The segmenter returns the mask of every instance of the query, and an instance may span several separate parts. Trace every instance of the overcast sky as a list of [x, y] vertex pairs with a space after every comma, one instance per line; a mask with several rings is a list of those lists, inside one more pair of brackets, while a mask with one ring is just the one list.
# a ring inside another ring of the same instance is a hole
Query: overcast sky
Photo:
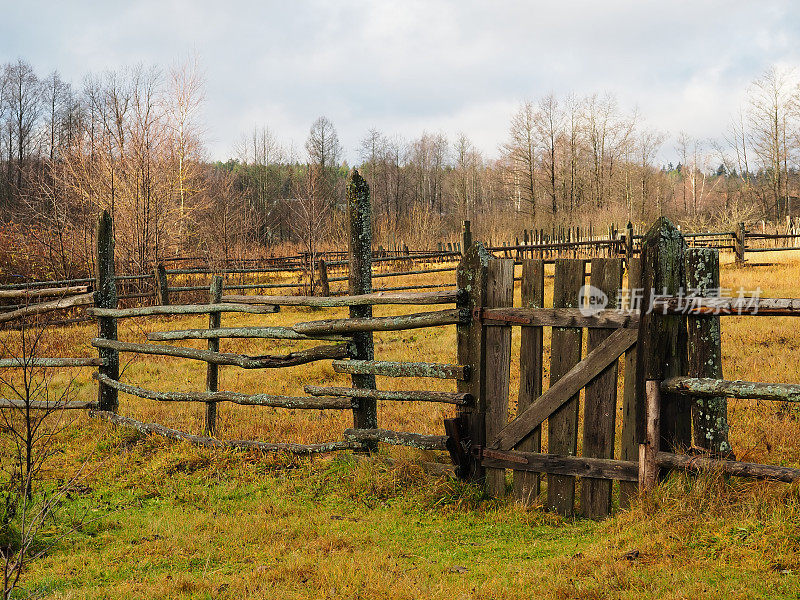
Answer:
[[769, 1], [591, 1], [493, 2], [396, 0], [390, 3], [342, 0], [319, 2], [129, 0], [36, 2], [4, 2], [0, 24], [0, 62], [24, 57], [43, 75], [57, 69], [65, 79], [79, 85], [85, 74], [140, 63], [168, 66], [195, 51], [207, 81], [205, 112], [209, 158], [224, 159], [232, 155], [236, 139], [256, 125], [268, 125], [281, 140], [301, 150], [313, 119], [325, 114], [335, 125], [349, 162], [358, 161], [358, 142], [371, 127], [412, 139], [423, 131], [442, 131], [452, 138], [463, 130], [489, 158], [497, 155], [512, 113], [522, 100], [547, 94], [612, 92], [626, 109], [638, 108], [649, 126], [669, 134], [661, 159], [673, 157], [674, 138], [681, 129], [700, 139], [720, 136], [742, 100], [749, 83], [771, 65], [800, 65], [800, 3]]

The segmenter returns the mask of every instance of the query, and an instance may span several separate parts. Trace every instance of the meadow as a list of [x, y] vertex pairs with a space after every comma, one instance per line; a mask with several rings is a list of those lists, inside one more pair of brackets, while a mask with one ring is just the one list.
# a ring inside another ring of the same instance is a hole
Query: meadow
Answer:
[[[555, 517], [538, 507], [523, 509], [507, 498], [489, 499], [477, 487], [424, 472], [421, 461], [448, 462], [444, 454], [383, 447], [376, 461], [345, 454], [308, 459], [203, 449], [142, 435], [77, 415], [59, 439], [59, 453], [49, 462], [47, 477], [62, 480], [84, 465], [79, 486], [44, 534], [54, 536], [74, 528], [26, 573], [19, 597], [88, 598], [702, 598], [796, 598], [800, 575], [800, 484], [730, 481], [717, 476], [672, 475], [656, 492], [603, 522]], [[723, 365], [725, 378], [797, 383], [800, 338], [790, 317], [726, 317], [723, 321]], [[338, 440], [353, 419], [347, 411], [294, 411], [220, 404], [217, 429], [219, 438], [308, 443]], [[730, 400], [730, 440], [739, 460], [800, 466], [800, 412], [766, 402]], [[334, 373], [328, 361], [277, 370], [220, 369], [220, 389], [302, 396], [304, 384], [349, 385], [349, 376]], [[722, 265], [722, 287], [761, 291], [761, 296], [796, 297], [800, 275], [800, 252], [760, 254], [763, 266]], [[155, 390], [203, 390], [205, 383], [205, 364], [166, 357], [123, 355], [121, 380]], [[455, 326], [375, 334], [375, 354], [378, 359], [456, 362]], [[152, 402], [120, 394], [120, 414], [194, 433], [203, 432], [203, 405]], [[438, 434], [453, 409], [445, 405], [380, 402], [379, 426], [396, 430]], [[92, 356], [93, 325], [49, 331], [41, 355]], [[292, 323], [346, 315], [346, 309], [285, 309], [271, 316], [224, 314], [222, 326]], [[120, 320], [119, 339], [144, 342], [148, 332], [207, 326], [207, 317]], [[286, 352], [315, 343], [273, 340], [221, 340], [221, 350], [255, 355]], [[73, 386], [77, 399], [92, 399], [97, 392], [88, 368], [54, 374], [53, 387]], [[452, 381], [378, 378], [379, 388], [451, 390]], [[519, 330], [513, 330], [511, 413], [518, 385]], [[376, 316], [414, 312], [416, 307], [375, 307]], [[418, 275], [419, 284], [452, 281], [451, 274]], [[552, 282], [549, 278], [546, 302], [551, 300]], [[205, 348], [205, 340], [184, 344]], [[388, 277], [380, 284], [401, 285]], [[3, 339], [13, 345], [13, 331]]]

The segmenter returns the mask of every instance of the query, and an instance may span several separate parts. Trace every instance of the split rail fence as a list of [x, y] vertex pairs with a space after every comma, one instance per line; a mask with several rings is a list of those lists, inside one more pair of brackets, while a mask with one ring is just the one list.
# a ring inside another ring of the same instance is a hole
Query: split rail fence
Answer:
[[[521, 306], [513, 307], [515, 258], [495, 258], [481, 242], [472, 243], [469, 227], [465, 226], [463, 244], [468, 249], [457, 267], [455, 289], [420, 292], [376, 292], [372, 290], [371, 211], [368, 185], [354, 170], [347, 186], [349, 238], [347, 295], [339, 296], [226, 295], [221, 276], [212, 277], [207, 304], [120, 307], [113, 255], [112, 222], [107, 212], [99, 220], [95, 291], [77, 294], [94, 302], [88, 313], [98, 322], [97, 357], [35, 358], [42, 367], [97, 367], [98, 400], [75, 402], [63, 408], [90, 409], [95, 416], [151, 433], [213, 447], [225, 446], [304, 454], [345, 450], [370, 451], [383, 443], [448, 452], [458, 476], [483, 483], [491, 494], [506, 494], [510, 479], [515, 498], [528, 505], [539, 500], [543, 476], [547, 484], [545, 506], [563, 515], [573, 515], [579, 498], [581, 514], [595, 519], [611, 513], [614, 481], [620, 483], [620, 504], [625, 505], [638, 490], [654, 485], [660, 470], [717, 470], [730, 475], [797, 481], [800, 470], [734, 461], [727, 439], [727, 397], [798, 401], [800, 386], [725, 381], [720, 360], [720, 315], [735, 314], [800, 316], [800, 299], [733, 299], [712, 297], [719, 284], [718, 249], [687, 248], [685, 237], [667, 219], [660, 219], [642, 239], [640, 258], [555, 258], [553, 306], [544, 306], [546, 258], [522, 259]], [[217, 409], [220, 402], [297, 409], [353, 411], [353, 424], [340, 439], [316, 444], [271, 443], [253, 440], [225, 441], [216, 438]], [[329, 359], [336, 372], [351, 375], [351, 387], [306, 385], [304, 397], [219, 391], [219, 365], [231, 365], [246, 369], [281, 368]], [[120, 379], [120, 353], [170, 356], [207, 363], [205, 390], [193, 392], [151, 390]], [[456, 326], [458, 356], [454, 364], [376, 360], [373, 332]], [[162, 402], [197, 402], [205, 405], [205, 432], [202, 436], [118, 415], [120, 393]], [[378, 401], [447, 403], [455, 406], [456, 416], [445, 420], [442, 435], [394, 431], [379, 427]], [[349, 317], [301, 322], [290, 326], [222, 327], [223, 313], [267, 315], [294, 306], [348, 307]], [[169, 330], [150, 333], [146, 344], [118, 340], [119, 319], [207, 313], [208, 328]], [[221, 339], [270, 339], [318, 341], [320, 345], [282, 355], [251, 356], [219, 351]], [[449, 392], [415, 389], [392, 391], [377, 389], [376, 376], [449, 379], [456, 389]], [[520, 386], [510, 402], [511, 328], [521, 327]], [[394, 316], [373, 316], [374, 305], [448, 307]], [[545, 328], [551, 328], [549, 387], [544, 391]], [[207, 339], [207, 350], [161, 343]], [[13, 358], [0, 361], [0, 367], [13, 368], [23, 365]], [[682, 291], [696, 290], [688, 309]], [[14, 410], [20, 404], [6, 399], [0, 405]], [[641, 288], [642, 295], [619, 292]]]

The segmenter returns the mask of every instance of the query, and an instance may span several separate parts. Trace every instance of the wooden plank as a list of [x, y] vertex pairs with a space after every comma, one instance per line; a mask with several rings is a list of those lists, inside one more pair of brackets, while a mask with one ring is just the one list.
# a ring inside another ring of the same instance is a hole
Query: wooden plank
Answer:
[[350, 374], [370, 374], [393, 377], [427, 377], [445, 379], [467, 380], [469, 373], [469, 366], [449, 364], [416, 362], [373, 361], [351, 360], [343, 361], [337, 360], [332, 362], [332, 366], [335, 372]]
[[456, 302], [458, 294], [457, 290], [447, 290], [434, 292], [402, 293], [374, 292], [365, 294], [331, 297], [301, 296], [267, 296], [227, 295], [223, 296], [223, 302], [254, 304], [265, 304], [283, 306], [343, 307], [350, 306], [395, 305], [420, 305], [451, 304]]
[[[618, 361], [614, 361], [586, 386], [584, 408], [583, 441], [583, 456], [593, 458], [612, 459], [614, 455], [618, 369]], [[591, 286], [605, 294], [608, 299], [607, 309], [617, 309], [618, 294], [622, 283], [622, 260], [614, 258], [596, 258], [591, 260]], [[611, 512], [612, 492], [612, 481], [608, 479], [583, 478], [581, 482], [581, 512], [584, 517], [595, 519], [608, 516]], [[610, 330], [595, 328], [588, 331], [587, 351], [591, 352], [610, 336]]]
[[[511, 342], [511, 326], [489, 327], [485, 335], [485, 351], [484, 355], [485, 369], [486, 437], [492, 439], [508, 422], [510, 380]], [[513, 290], [514, 262], [510, 259], [489, 260], [486, 299], [487, 307], [508, 306], [513, 305]], [[485, 484], [487, 492], [495, 497], [505, 495], [506, 487], [505, 469], [486, 469]]]
[[727, 460], [720, 460], [702, 456], [694, 456], [680, 455], [663, 452], [658, 452], [656, 456], [657, 465], [662, 468], [698, 472], [715, 472], [733, 476], [780, 481], [790, 483], [800, 481], [800, 469], [785, 467]]
[[[645, 381], [661, 380], [686, 373], [686, 348], [687, 338], [685, 322], [682, 316], [658, 314], [650, 310], [655, 302], [654, 293], [675, 295], [685, 290], [685, 277], [684, 264], [685, 242], [680, 232], [666, 217], [660, 217], [644, 237], [642, 248], [642, 287], [644, 291], [638, 340], [637, 397], [643, 403], [645, 398]], [[691, 443], [691, 403], [687, 398], [665, 393], [661, 399], [661, 419], [662, 451], [688, 447]], [[637, 429], [637, 442], [642, 443], [645, 437], [643, 404], [636, 409], [640, 420]]]
[[415, 433], [393, 431], [384, 429], [375, 428], [373, 429], [346, 429], [344, 432], [344, 440], [380, 442], [393, 445], [407, 446], [422, 450], [446, 450], [446, 436], [430, 435]]
[[[688, 375], [692, 377], [719, 379], [723, 378], [721, 351], [721, 333], [719, 317], [697, 317], [689, 316], [687, 320], [688, 354]], [[693, 398], [691, 404], [694, 445], [718, 456], [729, 454], [731, 450], [728, 438], [727, 398], [723, 396], [711, 397]], [[720, 290], [719, 255], [717, 250], [705, 248], [691, 248], [686, 250], [685, 263], [687, 290], [700, 297], [719, 296]]]
[[552, 386], [526, 410], [509, 423], [494, 439], [488, 447], [494, 449], [509, 450], [515, 447], [556, 410], [564, 404], [610, 364], [615, 361], [629, 348], [636, 343], [637, 334], [635, 330], [620, 329], [616, 331]]
[[29, 408], [32, 410], [41, 410], [53, 412], [58, 412], [62, 410], [72, 410], [95, 409], [99, 406], [97, 402], [89, 401], [31, 401], [27, 403], [23, 400], [15, 399], [0, 398], [0, 409], [8, 409], [25, 410]]
[[[579, 308], [544, 308], [523, 307], [517, 308], [484, 309], [480, 314], [482, 322], [486, 325], [503, 324], [540, 327], [544, 326], [584, 328], [599, 328], [614, 329], [623, 327], [628, 328], [638, 328], [639, 320], [639, 314], [610, 309], [600, 311], [595, 314], [583, 314]], [[618, 290], [614, 290], [615, 296]]]
[[9, 290], [0, 290], [0, 299], [31, 298], [62, 296], [66, 297], [77, 294], [84, 294], [88, 291], [88, 287], [84, 285], [82, 286], [74, 286], [50, 288], [29, 289]]
[[[575, 456], [577, 449], [577, 436], [579, 401], [579, 389], [567, 398], [559, 399], [559, 406], [550, 412], [548, 418], [548, 453]], [[552, 333], [550, 383], [551, 389], [581, 361], [582, 346], [582, 328], [553, 328]], [[585, 271], [585, 261], [573, 259], [558, 259], [555, 265], [554, 294], [553, 308], [566, 307], [572, 308], [578, 306], [579, 289], [584, 285]], [[554, 475], [548, 478], [547, 503], [548, 508], [564, 516], [571, 516], [574, 510], [575, 490], [575, 478], [571, 476]], [[535, 402], [529, 411], [539, 403]]]
[[120, 425], [135, 429], [146, 435], [157, 435], [177, 441], [185, 441], [194, 445], [213, 448], [228, 448], [303, 455], [324, 453], [357, 448], [356, 443], [345, 441], [305, 445], [286, 443], [269, 443], [251, 440], [220, 440], [203, 436], [194, 435], [152, 423], [145, 423], [106, 411], [90, 411], [90, 415], [110, 422], [115, 425]]
[[653, 302], [653, 312], [660, 314], [673, 315], [712, 316], [746, 315], [751, 316], [800, 316], [800, 298], [723, 297], [719, 298], [690, 298], [674, 296], [658, 298]]
[[200, 392], [161, 392], [147, 389], [118, 381], [96, 372], [92, 377], [105, 385], [133, 396], [163, 402], [229, 402], [245, 406], [259, 406], [294, 409], [313, 409], [317, 410], [328, 409], [348, 410], [352, 408], [352, 402], [338, 397], [299, 397], [265, 394], [246, 394], [228, 391]]
[[97, 357], [75, 358], [64, 358], [30, 357], [23, 358], [16, 358], [0, 359], [0, 368], [23, 368], [40, 367], [44, 368], [55, 367], [76, 367], [103, 366], [107, 364], [104, 359]]
[[[555, 454], [546, 454], [527, 452], [508, 452], [515, 460], [505, 460], [501, 458], [484, 458], [482, 462], [487, 466], [513, 468], [517, 472], [524, 472], [547, 473], [553, 476], [588, 477], [596, 479], [609, 479], [632, 482], [637, 481], [638, 466], [636, 462], [607, 459], [592, 458]], [[522, 464], [519, 459], [527, 461]]]
[[409, 401], [437, 402], [461, 405], [472, 403], [472, 398], [468, 393], [454, 392], [442, 392], [409, 390], [395, 391], [338, 387], [308, 385], [304, 388], [306, 393], [317, 397], [322, 395], [355, 398], [355, 399], [368, 398], [374, 400]]
[[[296, 332], [308, 335], [355, 334], [361, 332], [386, 331], [393, 331], [447, 325], [457, 324], [470, 318], [467, 314], [463, 314], [457, 308], [448, 310], [436, 311], [397, 316], [381, 317], [353, 317], [345, 319], [336, 319], [305, 322], [296, 324], [291, 328]], [[350, 307], [354, 310], [367, 310], [371, 311], [371, 307]], [[372, 360], [372, 358], [361, 358], [365, 360]]]
[[[457, 390], [462, 393], [469, 393], [474, 399], [474, 404], [457, 407], [458, 415], [463, 425], [462, 432], [465, 438], [465, 443], [475, 445], [486, 445], [485, 426], [485, 363], [482, 359], [486, 330], [478, 321], [468, 318], [457, 324], [457, 362], [470, 367], [470, 380], [457, 382]], [[477, 242], [465, 250], [465, 254], [457, 270], [457, 278], [458, 288], [464, 290], [464, 295], [459, 297], [458, 310], [469, 316], [475, 309], [485, 306], [488, 274], [489, 255], [482, 243]], [[476, 482], [483, 480], [485, 470], [477, 459], [471, 456], [467, 467], [459, 470], [459, 475]]]
[[34, 303], [24, 307], [4, 313], [0, 313], [0, 323], [37, 315], [57, 310], [61, 310], [81, 306], [86, 306], [92, 304], [95, 299], [95, 293], [92, 292], [84, 294], [61, 298], [51, 301]]
[[88, 313], [96, 317], [126, 318], [147, 316], [166, 315], [208, 314], [214, 312], [223, 312], [261, 314], [267, 314], [278, 312], [279, 306], [254, 306], [242, 304], [226, 303], [217, 304], [193, 305], [177, 305], [125, 308], [127, 309], [95, 308], [86, 309]]
[[661, 391], [703, 398], [725, 397], [747, 399], [757, 399], [784, 402], [800, 402], [800, 385], [796, 384], [770, 383], [762, 383], [737, 380], [723, 380], [711, 378], [675, 377], [663, 381], [661, 385]]
[[94, 338], [91, 343], [94, 347], [112, 349], [122, 352], [128, 352], [153, 355], [168, 356], [199, 360], [216, 364], [238, 366], [245, 369], [266, 368], [277, 368], [300, 365], [319, 360], [344, 358], [350, 355], [350, 344], [341, 344], [320, 346], [283, 355], [265, 356], [251, 356], [172, 346], [124, 342], [99, 338]]
[[[210, 436], [214, 436], [216, 432], [217, 410], [217, 406], [216, 402], [208, 402], [205, 408], [205, 433]], [[218, 391], [218, 385], [219, 367], [216, 363], [207, 362], [206, 391], [210, 392], [214, 392]], [[215, 275], [212, 279], [209, 292], [209, 304], [217, 304], [221, 302], [223, 286], [223, 280], [221, 276]], [[209, 315], [209, 329], [216, 329], [220, 327], [221, 323], [221, 313], [212, 311]], [[220, 344], [219, 338], [208, 338], [208, 350], [215, 353], [219, 352]]]
[[239, 327], [204, 329], [192, 329], [155, 332], [148, 333], [147, 337], [148, 341], [168, 341], [194, 339], [229, 338], [279, 339], [304, 340], [349, 341], [350, 337], [339, 335], [311, 335], [301, 334], [288, 327], [271, 326], [273, 327]]
[[[517, 414], [520, 414], [530, 407], [534, 401], [542, 395], [543, 383], [543, 327], [524, 327], [521, 332], [520, 359], [520, 386], [518, 398]], [[522, 308], [542, 308], [544, 304], [544, 262], [540, 260], [525, 260], [522, 266], [521, 295]], [[526, 506], [532, 506], [540, 494], [540, 477], [538, 473], [522, 470], [515, 470], [513, 475], [514, 493], [516, 500]], [[541, 453], [541, 427], [535, 427], [527, 438], [518, 445], [519, 451]]]
[[[622, 417], [621, 460], [626, 461], [638, 461], [639, 451], [639, 442], [637, 436], [637, 404], [636, 389], [637, 347], [633, 346], [626, 351], [624, 357], [624, 375]], [[641, 258], [627, 258], [628, 275], [626, 301], [626, 311], [638, 315], [639, 307], [635, 305], [639, 296], [637, 290], [641, 290]], [[628, 507], [638, 491], [638, 483], [620, 482], [620, 507]]]

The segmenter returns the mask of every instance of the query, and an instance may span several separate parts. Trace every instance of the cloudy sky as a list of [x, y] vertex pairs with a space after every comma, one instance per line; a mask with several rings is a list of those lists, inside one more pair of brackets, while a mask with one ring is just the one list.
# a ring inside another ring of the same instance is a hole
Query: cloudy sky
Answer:
[[24, 57], [42, 74], [55, 70], [77, 85], [85, 74], [141, 63], [169, 66], [194, 51], [198, 55], [207, 83], [205, 114], [210, 159], [230, 157], [237, 138], [257, 125], [268, 125], [282, 141], [301, 149], [313, 119], [324, 114], [335, 123], [349, 162], [358, 161], [358, 143], [370, 127], [411, 138], [425, 131], [442, 131], [452, 137], [463, 130], [489, 157], [497, 155], [512, 113], [522, 100], [548, 94], [612, 92], [627, 110], [638, 109], [648, 126], [670, 134], [661, 156], [666, 161], [673, 153], [674, 138], [681, 129], [700, 139], [719, 136], [744, 97], [748, 84], [771, 65], [800, 66], [800, 3], [772, 1], [594, 1], [484, 2], [429, 0], [295, 2], [195, 0], [73, 1], [43, 2], [28, 0], [4, 5], [0, 27], [0, 62]]

